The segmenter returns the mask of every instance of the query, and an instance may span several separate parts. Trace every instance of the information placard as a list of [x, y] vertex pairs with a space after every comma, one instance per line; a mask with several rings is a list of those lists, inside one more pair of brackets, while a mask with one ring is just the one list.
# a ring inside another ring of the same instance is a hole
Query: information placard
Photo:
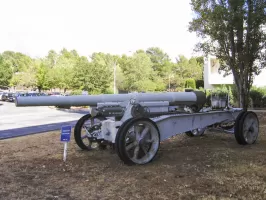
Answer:
[[64, 142], [69, 142], [70, 140], [71, 135], [71, 131], [72, 127], [70, 126], [63, 126], [61, 129], [61, 141]]
[[67, 151], [67, 145], [69, 141], [70, 143], [71, 133], [72, 127], [70, 126], [65, 126], [61, 127], [61, 141], [64, 142], [64, 151], [63, 160], [66, 161]]

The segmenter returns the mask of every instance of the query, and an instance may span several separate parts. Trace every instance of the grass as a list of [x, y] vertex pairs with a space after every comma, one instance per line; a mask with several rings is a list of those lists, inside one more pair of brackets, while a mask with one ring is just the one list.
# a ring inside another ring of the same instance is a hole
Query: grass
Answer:
[[190, 138], [185, 135], [179, 135], [162, 143], [156, 159], [149, 164], [141, 166], [125, 166], [119, 159], [117, 155], [108, 150], [84, 151], [79, 150], [72, 137], [68, 149], [67, 162], [63, 163], [63, 145], [60, 141], [60, 132], [52, 132], [5, 140], [0, 141], [0, 199], [28, 199], [65, 199], [69, 200], [74, 199], [82, 200], [87, 199], [165, 199], [238, 199], [266, 199], [266, 159], [265, 155], [266, 149], [266, 113], [258, 113], [261, 127], [258, 142], [250, 146], [241, 146], [236, 143], [233, 135], [207, 132], [203, 137]]

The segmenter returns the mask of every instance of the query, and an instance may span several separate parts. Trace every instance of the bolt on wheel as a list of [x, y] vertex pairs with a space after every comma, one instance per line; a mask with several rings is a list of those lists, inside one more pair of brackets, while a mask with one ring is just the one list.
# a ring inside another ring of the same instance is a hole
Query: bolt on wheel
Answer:
[[106, 119], [104, 118], [106, 117], [93, 117], [89, 114], [88, 114], [79, 119], [75, 127], [74, 132], [74, 136], [76, 143], [81, 149], [86, 150], [90, 150], [98, 148], [98, 147], [103, 149], [104, 148], [107, 146], [102, 144], [97, 139], [98, 134], [100, 134], [101, 130], [101, 121]]
[[125, 122], [124, 123], [117, 132], [116, 145], [117, 152], [121, 160], [126, 164], [144, 164], [148, 163], [152, 161], [156, 155], [158, 151], [160, 142], [160, 136], [159, 131], [155, 123], [151, 120], [147, 118], [133, 118]]

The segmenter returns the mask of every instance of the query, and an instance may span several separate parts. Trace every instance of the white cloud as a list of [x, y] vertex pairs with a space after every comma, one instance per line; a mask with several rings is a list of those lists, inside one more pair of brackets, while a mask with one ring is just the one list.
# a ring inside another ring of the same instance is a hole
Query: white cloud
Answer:
[[187, 56], [191, 56], [192, 50], [197, 40], [195, 34], [191, 34], [187, 30], [188, 23], [191, 19], [192, 15], [189, 0], [183, 0], [181, 1], [173, 0], [71, 0], [5, 0], [0, 3], [2, 10], [0, 13], [0, 22], [1, 26], [0, 37], [0, 52], [7, 50], [19, 51], [34, 56], [45, 56], [50, 49], [60, 50], [64, 47], [68, 49], [76, 49], [81, 55], [87, 55], [97, 51], [116, 53], [120, 54], [142, 48], [145, 49], [152, 46], [159, 46], [172, 57], [182, 54]]

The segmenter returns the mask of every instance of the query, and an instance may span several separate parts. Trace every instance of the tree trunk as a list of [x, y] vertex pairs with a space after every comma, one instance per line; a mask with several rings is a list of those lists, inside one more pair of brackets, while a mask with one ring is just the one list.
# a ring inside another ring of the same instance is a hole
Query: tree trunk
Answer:
[[244, 111], [248, 111], [247, 110], [249, 106], [249, 87], [248, 83], [244, 80], [244, 76], [243, 78], [242, 76], [238, 82], [237, 86], [238, 100], [238, 105], [241, 109], [242, 107]]
[[249, 97], [248, 99], [249, 95], [249, 86], [247, 81], [245, 81], [245, 79], [244, 75], [239, 77], [235, 80], [235, 83], [237, 87], [238, 106], [239, 108], [243, 108], [244, 111], [247, 111], [249, 104]]

